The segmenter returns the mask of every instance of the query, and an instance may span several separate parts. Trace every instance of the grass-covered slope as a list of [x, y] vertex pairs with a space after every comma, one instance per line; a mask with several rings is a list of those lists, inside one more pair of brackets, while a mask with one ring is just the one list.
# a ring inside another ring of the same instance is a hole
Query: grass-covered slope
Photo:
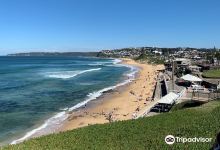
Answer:
[[[48, 149], [54, 149], [52, 150], [61, 149], [99, 149], [103, 150], [110, 149], [123, 149], [127, 150], [132, 149], [154, 150], [175, 149], [189, 149], [191, 150], [196, 149], [200, 150], [209, 149], [212, 145], [215, 139], [216, 133], [220, 131], [220, 101], [214, 101], [203, 105], [199, 107], [174, 111], [174, 112], [163, 114], [151, 117], [143, 118], [136, 120], [117, 122], [110, 124], [99, 125], [95, 125], [79, 129], [58, 134], [55, 134], [34, 139], [25, 142], [20, 144], [7, 147], [5, 149], [35, 150]], [[172, 145], [167, 145], [164, 141], [164, 137], [170, 134], [175, 136], [192, 137], [204, 137], [213, 138], [213, 142], [209, 143], [175, 143]]]
[[220, 78], [220, 70], [207, 70], [209, 71], [205, 71], [202, 75], [203, 77], [212, 78]]
[[137, 61], [144, 61], [151, 64], [164, 64], [164, 59], [159, 56], [150, 54], [142, 54], [138, 57], [134, 59]]

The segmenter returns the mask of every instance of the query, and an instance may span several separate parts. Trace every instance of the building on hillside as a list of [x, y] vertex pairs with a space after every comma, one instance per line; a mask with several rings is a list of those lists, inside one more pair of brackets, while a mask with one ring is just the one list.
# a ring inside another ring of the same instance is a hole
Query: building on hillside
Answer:
[[165, 67], [166, 70], [171, 71], [172, 71], [172, 70], [173, 64], [175, 69], [175, 70], [181, 68], [188, 68], [191, 63], [190, 59], [181, 58], [177, 58], [173, 60], [168, 60], [164, 63]]
[[206, 70], [210, 70], [210, 65], [206, 64], [198, 64], [197, 66], [201, 67], [201, 72], [205, 71]]
[[216, 58], [212, 58], [211, 62], [214, 66], [218, 65], [218, 59]]
[[188, 67], [191, 72], [193, 73], [197, 73], [201, 71], [201, 67], [195, 65], [193, 66], [191, 65]]
[[162, 55], [162, 52], [157, 50], [153, 51], [154, 54]]
[[179, 67], [183, 67], [191, 65], [191, 60], [189, 59], [181, 58], [178, 58], [174, 59], [174, 61], [178, 68]]
[[191, 58], [194, 60], [201, 60], [203, 58], [197, 55], [195, 55], [195, 56]]

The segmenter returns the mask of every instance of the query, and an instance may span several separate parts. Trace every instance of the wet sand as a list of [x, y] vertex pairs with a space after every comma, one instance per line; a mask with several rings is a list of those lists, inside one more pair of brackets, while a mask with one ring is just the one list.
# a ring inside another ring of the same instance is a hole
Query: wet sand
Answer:
[[140, 69], [134, 81], [124, 86], [115, 89], [104, 94], [99, 98], [97, 100], [91, 101], [88, 107], [78, 109], [70, 113], [68, 118], [63, 125], [59, 131], [64, 131], [82, 127], [94, 124], [100, 124], [107, 123], [120, 120], [126, 120], [134, 118], [144, 112], [144, 110], [149, 109], [155, 102], [151, 100], [158, 73], [157, 70], [163, 69], [164, 65], [152, 65], [144, 63], [138, 63], [133, 60], [129, 59], [123, 59], [122, 63], [127, 65], [131, 65], [140, 68]]

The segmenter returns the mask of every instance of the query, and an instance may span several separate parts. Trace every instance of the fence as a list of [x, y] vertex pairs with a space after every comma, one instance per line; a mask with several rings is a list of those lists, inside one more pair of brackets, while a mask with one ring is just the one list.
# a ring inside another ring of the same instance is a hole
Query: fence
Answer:
[[220, 92], [215, 91], [211, 92], [202, 92], [196, 91], [198, 92], [189, 92], [187, 93], [187, 97], [193, 100], [204, 101], [209, 101], [213, 100], [220, 99]]

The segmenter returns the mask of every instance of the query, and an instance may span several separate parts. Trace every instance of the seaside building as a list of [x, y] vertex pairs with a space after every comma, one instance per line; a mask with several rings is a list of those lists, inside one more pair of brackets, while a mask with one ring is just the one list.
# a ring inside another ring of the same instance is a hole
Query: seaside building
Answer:
[[174, 61], [177, 65], [178, 67], [183, 66], [187, 66], [191, 65], [191, 63], [190, 59], [182, 58], [177, 58], [175, 59], [174, 60]]
[[200, 72], [202, 67], [197, 66], [195, 65], [191, 65], [190, 67], [189, 65], [189, 70], [193, 73], [199, 73]]

